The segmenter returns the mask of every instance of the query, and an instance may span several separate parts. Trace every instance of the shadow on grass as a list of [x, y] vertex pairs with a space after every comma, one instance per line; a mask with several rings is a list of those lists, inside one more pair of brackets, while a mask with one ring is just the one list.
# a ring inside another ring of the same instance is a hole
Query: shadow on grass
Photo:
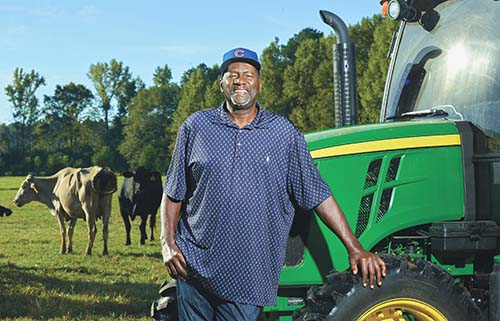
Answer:
[[[149, 309], [151, 302], [159, 297], [158, 290], [160, 285], [151, 283], [140, 283], [112, 282], [106, 283], [93, 281], [69, 280], [43, 275], [43, 270], [31, 267], [27, 268], [20, 267], [13, 264], [0, 265], [0, 318], [8, 318], [23, 317], [35, 319], [64, 318], [76, 319], [84, 317], [89, 318], [113, 317], [131, 319], [138, 317], [146, 317], [149, 313]], [[74, 271], [70, 270], [62, 272], [85, 274], [87, 271]]]
[[155, 259], [162, 259], [162, 257], [161, 253], [146, 253], [128, 252], [116, 251], [116, 255], [122, 256], [137, 257], [147, 257]]

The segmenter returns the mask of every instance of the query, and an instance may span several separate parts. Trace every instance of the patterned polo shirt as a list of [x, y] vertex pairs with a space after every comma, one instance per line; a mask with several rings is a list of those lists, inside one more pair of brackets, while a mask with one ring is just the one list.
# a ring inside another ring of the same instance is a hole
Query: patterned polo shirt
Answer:
[[247, 126], [240, 128], [230, 119], [223, 104], [217, 108], [196, 112], [185, 121], [179, 130], [173, 155], [167, 174], [164, 191], [170, 198], [183, 201], [176, 237], [176, 242], [186, 258], [190, 280], [221, 299], [260, 306], [275, 305], [280, 271], [284, 262], [287, 238], [293, 219], [295, 206], [311, 210], [332, 194], [315, 167], [302, 134], [285, 118], [259, 108], [256, 118]]

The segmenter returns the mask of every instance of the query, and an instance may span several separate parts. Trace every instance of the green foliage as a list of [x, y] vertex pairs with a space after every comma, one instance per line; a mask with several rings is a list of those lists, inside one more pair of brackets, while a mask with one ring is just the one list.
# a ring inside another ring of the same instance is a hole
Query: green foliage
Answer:
[[[189, 70], [183, 75], [182, 88], [178, 105], [173, 115], [172, 124], [170, 128], [170, 134], [172, 137], [176, 137], [178, 129], [188, 116], [197, 111], [209, 108], [216, 107], [216, 105], [208, 105], [216, 100], [213, 96], [214, 82], [216, 82], [219, 76], [220, 71], [217, 65], [209, 69], [205, 64], [201, 64], [197, 67]], [[169, 148], [170, 152], [172, 151], [175, 145], [175, 139], [172, 139]]]
[[[103, 111], [104, 117], [105, 132], [104, 139], [99, 147], [99, 156], [93, 156], [95, 160], [99, 159], [106, 162], [113, 161], [108, 166], [123, 170], [127, 168], [126, 160], [122, 159], [118, 151], [118, 147], [123, 139], [123, 125], [122, 120], [127, 114], [127, 109], [128, 105], [138, 92], [145, 87], [141, 79], [137, 77], [133, 79], [128, 67], [124, 66], [122, 62], [113, 59], [108, 63], [99, 63], [90, 66], [88, 76], [93, 83], [99, 99], [99, 107]], [[116, 101], [116, 105], [118, 106], [111, 131], [109, 119], [113, 111], [113, 101]]]
[[5, 87], [5, 90], [13, 109], [13, 118], [18, 125], [16, 127], [16, 152], [20, 152], [29, 151], [31, 144], [31, 131], [32, 127], [38, 119], [40, 114], [39, 105], [39, 101], [35, 94], [37, 90], [40, 86], [45, 85], [45, 78], [33, 70], [29, 73], [24, 73], [23, 68], [16, 68], [13, 77], [13, 84]]
[[364, 71], [359, 78], [358, 86], [358, 90], [360, 98], [360, 110], [359, 115], [361, 123], [371, 123], [379, 121], [380, 107], [381, 107], [385, 81], [389, 64], [389, 60], [387, 57], [388, 51], [392, 37], [390, 36], [396, 31], [397, 23], [389, 19], [384, 19], [381, 15], [373, 16], [374, 29], [373, 34], [373, 41], [370, 42], [370, 47], [368, 53], [368, 62]]
[[[87, 229], [84, 220], [77, 221], [74, 237], [74, 253], [63, 255], [59, 254], [60, 239], [57, 221], [43, 204], [33, 202], [20, 208], [13, 207], [12, 200], [24, 177], [1, 177], [0, 182], [0, 204], [11, 208], [13, 212], [12, 216], [0, 218], [0, 229], [3, 233], [0, 242], [0, 320], [21, 321], [47, 320], [54, 321], [66, 320], [97, 321], [126, 320], [150, 320], [149, 309], [152, 301], [159, 298], [158, 290], [161, 283], [168, 275], [161, 259], [158, 226], [155, 241], [149, 241], [143, 246], [138, 246], [139, 239], [138, 220], [133, 221], [132, 239], [134, 243], [129, 247], [124, 246], [125, 234], [116, 194], [113, 197], [112, 213], [110, 218], [109, 247], [110, 256], [102, 257], [102, 242], [101, 221], [97, 222], [98, 231], [91, 256], [83, 256], [87, 241]], [[123, 178], [119, 177], [119, 185]]]
[[89, 71], [87, 75], [94, 85], [98, 97], [100, 101], [100, 107], [104, 114], [104, 119], [107, 127], [109, 124], [109, 114], [113, 108], [112, 101], [116, 99], [121, 93], [122, 95], [130, 90], [127, 85], [131, 80], [131, 75], [128, 67], [124, 66], [122, 62], [113, 59], [108, 63], [101, 63], [99, 62], [90, 66]]
[[279, 40], [277, 38], [266, 48], [265, 48], [261, 56], [262, 72], [261, 77], [263, 85], [259, 100], [264, 107], [265, 108], [273, 112], [284, 115], [288, 115], [290, 112], [290, 106], [285, 96], [282, 95], [284, 81], [283, 76], [287, 63], [284, 58], [279, 43], [278, 45]]
[[169, 86], [172, 79], [172, 73], [168, 65], [163, 66], [165, 67], [157, 67], [153, 76], [153, 81], [155, 86], [159, 87], [164, 86]]
[[5, 89], [7, 95], [13, 107], [13, 116], [14, 120], [20, 122], [21, 124], [30, 126], [33, 125], [40, 115], [40, 111], [38, 108], [39, 100], [34, 94], [41, 85], [45, 85], [45, 78], [33, 70], [29, 73], [24, 73], [23, 68], [16, 68], [14, 72], [13, 81], [13, 85], [8, 85]]
[[158, 69], [154, 77], [156, 86], [146, 89], [141, 90], [133, 100], [129, 106], [129, 116], [125, 121], [124, 138], [119, 148], [120, 153], [128, 160], [132, 169], [139, 166], [165, 171], [169, 159], [168, 148], [171, 138], [169, 130], [169, 126], [172, 120], [172, 115], [177, 105], [180, 90], [178, 86], [171, 82], [171, 71], [166, 65], [163, 69]]
[[290, 118], [301, 131], [310, 131], [330, 127], [334, 124], [333, 96], [332, 82], [328, 80], [333, 78], [333, 73], [330, 61], [332, 61], [331, 50], [326, 50], [332, 46], [332, 39], [322, 39], [310, 39], [303, 41], [297, 49], [295, 63], [289, 66], [285, 71], [285, 76], [284, 95], [291, 98], [294, 103], [294, 108], [290, 114]]
[[51, 125], [46, 129], [53, 132], [46, 134], [58, 140], [62, 140], [63, 146], [70, 149], [74, 148], [79, 137], [81, 115], [92, 103], [94, 97], [91, 91], [81, 84], [70, 83], [62, 87], [57, 85], [53, 96], [44, 96], [46, 120], [49, 120]]
[[288, 40], [287, 44], [281, 48], [284, 57], [287, 61], [292, 62], [297, 58], [295, 56], [299, 46], [301, 45], [303, 41], [311, 39], [312, 40], [318, 40], [323, 37], [323, 33], [311, 28], [305, 28], [297, 34], [295, 34], [292, 38]]
[[115, 154], [111, 149], [109, 146], [101, 146], [98, 150], [97, 149], [92, 157], [92, 164], [97, 165], [103, 167], [111, 167], [111, 169], [114, 163], [115, 155]]
[[58, 152], [58, 153], [49, 154], [47, 160], [46, 164], [48, 171], [48, 173], [54, 173], [61, 169], [62, 168], [66, 167], [69, 162], [69, 160], [68, 156], [62, 153]]

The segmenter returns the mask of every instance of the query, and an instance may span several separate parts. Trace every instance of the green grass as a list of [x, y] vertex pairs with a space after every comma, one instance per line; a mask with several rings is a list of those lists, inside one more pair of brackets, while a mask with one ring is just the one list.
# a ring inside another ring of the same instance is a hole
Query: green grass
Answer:
[[98, 221], [98, 231], [91, 256], [83, 256], [87, 242], [87, 224], [82, 220], [78, 220], [74, 234], [73, 253], [64, 255], [60, 254], [60, 234], [57, 222], [44, 205], [33, 201], [21, 208], [17, 208], [12, 201], [24, 177], [0, 177], [0, 204], [13, 210], [12, 216], [0, 218], [0, 320], [151, 320], [149, 313], [151, 302], [159, 297], [158, 291], [161, 282], [169, 276], [161, 260], [159, 237], [159, 214], [157, 218], [157, 229], [155, 233], [156, 241], [147, 241], [146, 245], [139, 246], [138, 218], [133, 224], [132, 233], [132, 245], [124, 247], [125, 237], [124, 227], [119, 211], [117, 193], [113, 197], [113, 203], [108, 244], [110, 256], [102, 257], [102, 223]]

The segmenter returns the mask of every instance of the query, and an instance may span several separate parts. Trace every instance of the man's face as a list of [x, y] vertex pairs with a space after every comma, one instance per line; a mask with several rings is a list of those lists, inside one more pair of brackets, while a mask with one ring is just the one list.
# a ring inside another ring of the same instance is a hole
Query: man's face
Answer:
[[261, 82], [259, 74], [257, 70], [253, 65], [243, 62], [234, 62], [229, 65], [227, 71], [223, 76], [221, 82], [221, 90], [226, 100], [234, 109], [244, 109], [252, 107], [256, 102], [257, 96], [261, 89]]

